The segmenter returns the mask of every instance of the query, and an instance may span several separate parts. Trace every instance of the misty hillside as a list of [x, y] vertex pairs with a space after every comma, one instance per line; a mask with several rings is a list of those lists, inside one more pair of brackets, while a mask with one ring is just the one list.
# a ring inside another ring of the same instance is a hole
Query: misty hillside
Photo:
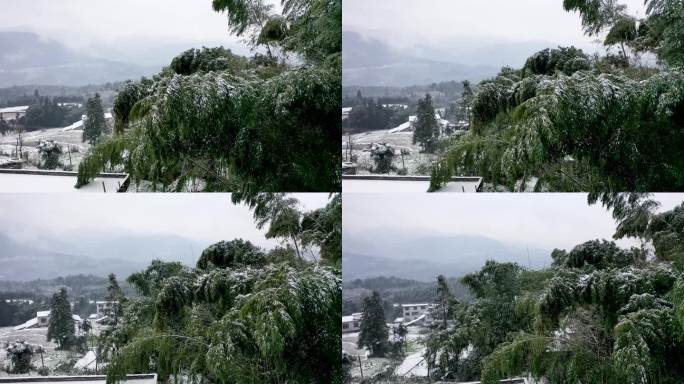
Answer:
[[114, 273], [120, 276], [126, 276], [144, 267], [147, 263], [140, 261], [136, 262], [124, 260], [120, 258], [112, 258], [96, 259], [74, 254], [70, 254], [46, 250], [34, 247], [29, 244], [18, 242], [0, 234], [0, 280], [7, 280], [24, 281], [38, 279], [48, 279], [71, 274], [92, 274], [98, 276], [106, 276], [110, 273]]
[[378, 40], [364, 37], [354, 32], [344, 31], [343, 36], [343, 86], [359, 85], [388, 86], [407, 86], [453, 80], [460, 81], [465, 80], [478, 81], [495, 74], [497, 69], [484, 66], [471, 66], [453, 62], [448, 62], [419, 57], [415, 52], [401, 52]]
[[391, 276], [422, 281], [430, 281], [440, 274], [452, 277], [459, 277], [480, 269], [488, 259], [503, 262], [516, 262], [523, 266], [536, 269], [551, 265], [550, 250], [513, 244], [507, 244], [486, 237], [457, 235], [450, 236], [438, 235], [420, 235], [412, 236], [408, 234], [383, 230], [344, 236], [343, 259], [345, 281], [376, 276]]
[[166, 261], [180, 261], [188, 265], [193, 265], [206, 245], [174, 236], [125, 236], [108, 238], [103, 235], [66, 236], [61, 239], [41, 239], [29, 241], [19, 241], [0, 233], [0, 280], [15, 280], [20, 281], [55, 278], [59, 276], [82, 274], [104, 277], [111, 273], [115, 273], [123, 279], [132, 273], [146, 268], [153, 259], [160, 259]]
[[[395, 303], [403, 304], [412, 303], [432, 303], [436, 298], [438, 290], [436, 280], [428, 281], [419, 281], [394, 277], [381, 276], [344, 282], [342, 291], [343, 311], [345, 315], [363, 311], [363, 302], [365, 298], [371, 295], [373, 291], [377, 291], [382, 298], [385, 309], [385, 314], [388, 321], [392, 321], [397, 317], [401, 316], [400, 308], [394, 307]], [[464, 302], [471, 300], [472, 296], [468, 288], [456, 278], [448, 278], [447, 283], [451, 294], [458, 300]]]
[[77, 53], [55, 41], [44, 39], [33, 33], [25, 32], [0, 32], [0, 87], [40, 84], [49, 85], [79, 86], [89, 84], [99, 84], [130, 79], [137, 79], [144, 75], [149, 76], [159, 71], [160, 66], [143, 66], [110, 60], [101, 59]]
[[[109, 281], [107, 277], [96, 276], [92, 275], [69, 275], [50, 279], [41, 279], [26, 281], [0, 280], [0, 294], [7, 296], [37, 298], [41, 296], [49, 297], [62, 287], [67, 287], [71, 296], [75, 298], [82, 296], [101, 298], [105, 298], [107, 294], [107, 288], [109, 285]], [[124, 292], [128, 295], [134, 295], [135, 291], [131, 285], [125, 281], [125, 277], [121, 276], [117, 276], [117, 281]]]
[[401, 87], [428, 84], [443, 81], [458, 81], [469, 80], [474, 83], [496, 75], [502, 66], [521, 67], [529, 56], [542, 49], [557, 45], [544, 41], [530, 41], [516, 42], [493, 40], [451, 39], [447, 42], [433, 41], [425, 41], [402, 48], [395, 48], [381, 38], [364, 36], [354, 31], [343, 31], [343, 86], [394, 86]]

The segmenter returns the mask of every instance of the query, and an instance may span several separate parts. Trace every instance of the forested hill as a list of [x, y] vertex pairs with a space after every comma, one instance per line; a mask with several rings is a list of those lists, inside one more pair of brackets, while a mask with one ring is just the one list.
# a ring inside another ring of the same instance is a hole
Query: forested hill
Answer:
[[144, 66], [92, 57], [72, 51], [59, 42], [42, 38], [33, 33], [25, 32], [0, 32], [0, 62], [0, 86], [7, 86], [37, 84], [73, 86], [80, 86], [88, 84], [95, 84], [132, 79], [136, 79], [144, 75], [150, 76], [159, 70], [159, 66]]
[[[378, 291], [384, 302], [386, 316], [391, 320], [400, 315], [392, 305], [396, 304], [417, 303], [430, 303], [435, 300], [437, 293], [437, 275], [432, 282], [424, 282], [396, 277], [378, 276], [369, 278], [352, 280], [343, 283], [343, 313], [346, 315], [357, 312], [361, 312], [364, 298], [368, 296], [374, 291]], [[447, 279], [450, 291], [458, 301], [469, 301], [471, 296], [467, 288], [454, 276]]]
[[[370, 230], [356, 234], [345, 233], [343, 261], [345, 268], [345, 280], [374, 277], [379, 274], [422, 281], [433, 281], [436, 275], [441, 273], [447, 276], [461, 276], [479, 270], [488, 259], [502, 262], [514, 262], [531, 269], [543, 268], [551, 263], [550, 249], [541, 248], [531, 244], [513, 244], [481, 236], [453, 235], [438, 235], [418, 233], [411, 233], [390, 229]], [[430, 255], [429, 261], [422, 255]]]
[[[82, 296], [97, 298], [104, 298], [109, 281], [106, 276], [100, 276], [79, 274], [75, 275], [60, 276], [52, 279], [39, 279], [28, 281], [0, 280], [0, 295], [10, 298], [18, 298], [23, 295], [21, 298], [34, 298], [51, 295], [61, 287], [67, 287], [74, 298]], [[121, 288], [128, 294], [134, 293], [129, 284], [125, 282], [125, 276], [119, 276]]]
[[478, 81], [493, 75], [497, 71], [492, 67], [481, 65], [467, 65], [449, 59], [439, 58], [433, 55], [427, 55], [427, 58], [419, 56], [409, 50], [403, 50], [397, 49], [377, 39], [368, 38], [351, 31], [343, 31], [343, 49], [343, 85], [352, 85], [408, 86], [450, 80], [467, 80]]

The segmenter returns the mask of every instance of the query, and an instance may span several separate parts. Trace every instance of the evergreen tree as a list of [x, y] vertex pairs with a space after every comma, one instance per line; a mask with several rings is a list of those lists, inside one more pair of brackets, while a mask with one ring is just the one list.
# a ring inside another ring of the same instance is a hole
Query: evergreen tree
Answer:
[[122, 314], [123, 301], [125, 301], [125, 297], [119, 285], [115, 274], [111, 273], [108, 277], [109, 282], [109, 286], [107, 288], [107, 293], [106, 300], [111, 302], [112, 308], [111, 315], [114, 323], [118, 322], [119, 319]]
[[454, 299], [452, 294], [450, 293], [446, 278], [442, 275], [437, 276], [437, 289], [438, 295], [437, 300], [436, 317], [441, 320], [442, 324], [442, 328], [447, 328], [448, 321], [451, 317], [452, 312], [451, 308], [454, 303]]
[[107, 289], [107, 300], [114, 301], [118, 300], [123, 297], [123, 293], [119, 285], [115, 274], [111, 272], [108, 276], [109, 285]]
[[358, 347], [365, 347], [369, 349], [372, 355], [381, 357], [385, 355], [388, 347], [388, 339], [389, 335], [387, 326], [381, 297], [377, 291], [373, 291], [372, 295], [365, 298], [358, 342]]
[[59, 292], [53, 294], [51, 301], [50, 317], [47, 334], [47, 341], [56, 341], [59, 349], [67, 349], [71, 347], [74, 342], [75, 334], [75, 327], [70, 305], [67, 294], [66, 288], [61, 288]]
[[84, 122], [83, 129], [82, 141], [94, 145], [102, 134], [105, 132], [106, 126], [104, 115], [104, 111], [101, 102], [100, 96], [97, 92], [94, 97], [87, 100], [85, 114], [86, 118]]
[[4, 119], [1, 115], [0, 117], [0, 135], [4, 136], [9, 133], [11, 127], [10, 126], [8, 122], [4, 120]]
[[415, 124], [415, 129], [413, 137], [413, 143], [419, 143], [424, 151], [430, 153], [433, 151], [433, 147], [439, 136], [439, 126], [435, 117], [435, 113], [430, 94], [426, 94], [424, 99], [418, 101], [417, 120]]
[[467, 79], [461, 84], [463, 85], [462, 100], [462, 109], [465, 120], [470, 125], [470, 110], [473, 97], [473, 92], [471, 88], [470, 83]]

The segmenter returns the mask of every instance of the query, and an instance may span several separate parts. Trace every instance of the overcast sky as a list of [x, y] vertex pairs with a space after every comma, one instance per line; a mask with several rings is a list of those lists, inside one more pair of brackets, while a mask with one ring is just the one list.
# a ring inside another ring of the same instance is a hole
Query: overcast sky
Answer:
[[[263, 230], [257, 230], [250, 211], [245, 205], [233, 205], [228, 194], [203, 193], [199, 194], [124, 194], [115, 196], [100, 194], [0, 194], [0, 227], [5, 234], [24, 240], [46, 233], [58, 235], [76, 230], [85, 233], [89, 231], [109, 232], [113, 234], [126, 233], [136, 235], [175, 235], [203, 242], [243, 238], [262, 245], [278, 243], [265, 240]], [[327, 205], [329, 193], [313, 194], [294, 194], [300, 201], [304, 210], [316, 209]]]
[[[574, 45], [584, 48], [597, 45], [592, 43], [593, 39], [583, 36], [579, 14], [564, 11], [561, 0], [372, 0], [343, 0], [343, 29], [357, 31], [371, 36], [385, 38], [387, 42], [398, 46], [418, 44], [427, 44], [448, 46], [449, 40], [460, 39], [472, 39], [482, 41], [512, 41], [516, 42], [543, 41], [559, 45]], [[643, 0], [618, 0], [627, 5], [629, 14], [644, 16]]]
[[[0, 30], [35, 32], [44, 37], [59, 41], [72, 48], [80, 51], [89, 50], [96, 55], [107, 56], [98, 49], [123, 50], [127, 44], [134, 50], [143, 42], [155, 41], [161, 44], [192, 42], [199, 48], [203, 43], [213, 46], [219, 42], [243, 54], [250, 51], [240, 42], [241, 38], [229, 35], [226, 13], [213, 12], [211, 0], [6, 0], [1, 0], [0, 11]], [[280, 0], [264, 0], [275, 6], [274, 11], [280, 13]], [[234, 48], [242, 46], [244, 50]]]
[[[371, 230], [381, 229], [420, 233], [419, 236], [429, 232], [442, 235], [455, 234], [484, 236], [501, 241], [551, 249], [556, 248], [569, 249], [582, 242], [599, 238], [611, 239], [616, 225], [610, 213], [599, 204], [588, 206], [586, 194], [461, 194], [345, 194], [343, 201], [343, 228], [346, 236]], [[661, 202], [661, 210], [670, 209], [684, 201], [684, 194], [656, 194], [655, 199]], [[637, 245], [634, 240], [620, 240], [619, 244], [623, 246]]]
[[[187, 39], [219, 39], [228, 37], [226, 15], [212, 11], [212, 0], [35, 0], [2, 0], [2, 12], [0, 12], [0, 24], [5, 29], [19, 29], [24, 28], [51, 31], [66, 31], [80, 34], [83, 39], [107, 39], [133, 36], [142, 38], [159, 37]], [[276, 12], [280, 11], [280, 0], [264, 0], [276, 6]]]

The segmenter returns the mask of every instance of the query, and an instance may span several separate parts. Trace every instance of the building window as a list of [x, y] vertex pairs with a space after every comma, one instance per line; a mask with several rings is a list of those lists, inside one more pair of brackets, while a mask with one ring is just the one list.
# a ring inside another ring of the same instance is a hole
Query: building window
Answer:
[[349, 324], [347, 323], [343, 323], [342, 327], [343, 329], [347, 329], [349, 328]]

